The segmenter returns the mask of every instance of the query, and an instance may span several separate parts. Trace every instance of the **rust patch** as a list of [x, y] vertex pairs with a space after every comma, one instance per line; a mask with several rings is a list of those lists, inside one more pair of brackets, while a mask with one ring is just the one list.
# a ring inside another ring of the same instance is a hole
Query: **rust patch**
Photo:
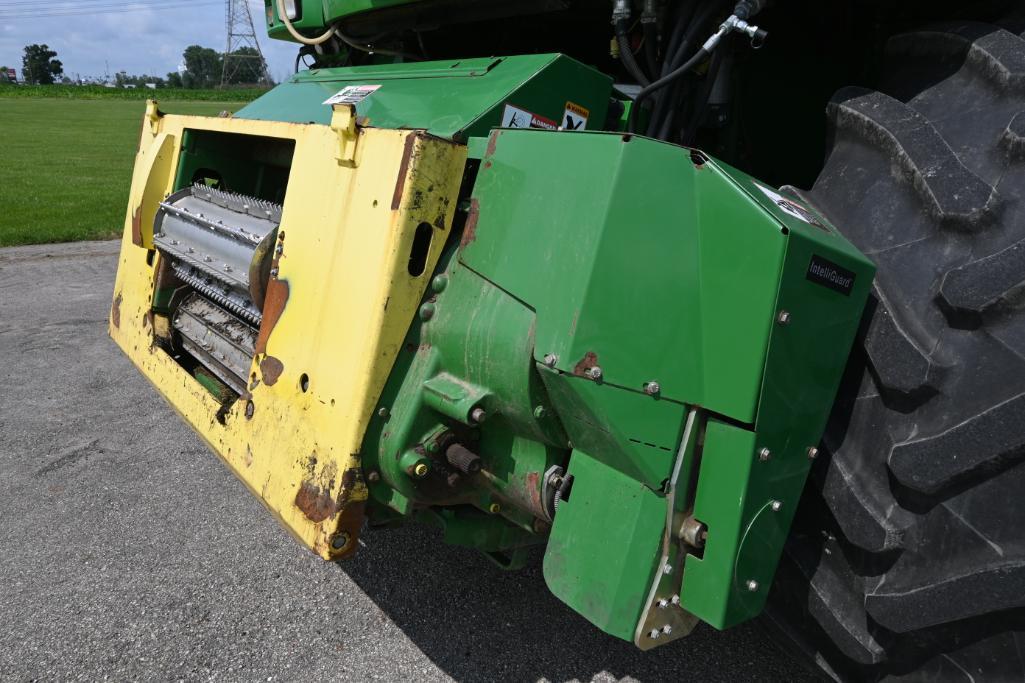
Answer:
[[275, 384], [284, 370], [284, 365], [280, 360], [272, 356], [267, 356], [260, 362], [259, 366], [262, 376], [263, 383], [269, 387]]
[[120, 324], [120, 306], [122, 302], [122, 296], [120, 292], [114, 298], [111, 308], [111, 321], [115, 328], [119, 328]]
[[266, 296], [264, 302], [263, 317], [255, 347], [256, 353], [261, 354], [266, 353], [267, 341], [273, 329], [284, 310], [289, 296], [289, 283], [285, 280], [273, 278], [268, 282]]
[[332, 550], [332, 558], [336, 560], [348, 558], [355, 554], [359, 547], [358, 540], [366, 516], [365, 511], [365, 502], [361, 500], [347, 504], [341, 511], [337, 523], [338, 532], [344, 532], [348, 534], [350, 540], [346, 547], [339, 551]]
[[333, 516], [337, 511], [335, 502], [327, 488], [323, 488], [313, 482], [307, 480], [302, 482], [294, 501], [296, 506], [311, 521], [317, 523], [322, 522]]
[[142, 207], [141, 205], [133, 211], [132, 224], [132, 241], [134, 245], [141, 247], [143, 246], [142, 235], [141, 231], [142, 225], [142, 217], [141, 213]]
[[472, 198], [470, 207], [464, 227], [460, 243], [461, 247], [465, 247], [475, 240], [480, 208], [477, 198]]
[[586, 371], [598, 365], [598, 357], [594, 352], [588, 351], [580, 361], [574, 366], [573, 374], [579, 376], [587, 376]]
[[420, 134], [410, 134], [406, 139], [398, 173], [398, 176], [393, 194], [391, 206], [392, 210], [397, 210], [400, 205], [408, 172], [409, 166], [411, 162], [415, 143]]
[[494, 131], [489, 137], [488, 143], [486, 147], [485, 157], [489, 157], [493, 155], [495, 151], [500, 131]]
[[541, 502], [540, 472], [535, 472], [527, 472], [526, 479], [527, 490], [531, 500], [534, 510], [544, 512], [543, 506]]

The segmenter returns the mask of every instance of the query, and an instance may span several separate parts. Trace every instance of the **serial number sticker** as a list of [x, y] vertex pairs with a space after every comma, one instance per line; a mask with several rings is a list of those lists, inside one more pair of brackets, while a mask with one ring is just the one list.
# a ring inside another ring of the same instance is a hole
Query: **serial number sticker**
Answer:
[[347, 86], [323, 102], [324, 105], [329, 105], [348, 104], [355, 105], [362, 101], [368, 97], [381, 87], [381, 85], [359, 85], [357, 86]]
[[758, 183], [753, 184], [762, 192], [781, 210], [785, 213], [806, 223], [819, 228], [828, 232], [828, 229], [811, 210], [802, 204], [792, 199], [786, 197]]
[[562, 128], [566, 130], [582, 130], [586, 128], [587, 123], [589, 116], [589, 110], [568, 100], [565, 106], [562, 125]]
[[506, 128], [534, 128], [550, 130], [557, 130], [559, 127], [558, 123], [550, 119], [538, 115], [526, 110], [510, 104], [506, 104], [503, 113], [501, 127]]
[[806, 279], [820, 285], [849, 296], [852, 290], [856, 276], [855, 273], [823, 257], [813, 254], [806, 273]]

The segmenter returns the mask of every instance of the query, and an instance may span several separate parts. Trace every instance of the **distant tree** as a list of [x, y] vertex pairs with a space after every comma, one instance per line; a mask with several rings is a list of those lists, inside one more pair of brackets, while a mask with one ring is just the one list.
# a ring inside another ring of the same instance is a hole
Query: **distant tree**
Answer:
[[167, 74], [166, 83], [166, 87], [171, 88], [183, 88], [184, 86], [181, 74], [175, 71]]
[[193, 45], [186, 48], [183, 54], [186, 71], [182, 78], [184, 88], [210, 88], [219, 84], [222, 73], [222, 56], [214, 50], [197, 45]]
[[56, 59], [57, 53], [49, 48], [46, 44], [34, 44], [24, 47], [23, 65], [23, 78], [26, 83], [37, 84], [52, 84], [56, 78], [63, 74], [61, 61]]
[[8, 71], [8, 67], [4, 66], [0, 66], [0, 85], [7, 84], [11, 83]]
[[231, 53], [231, 56], [243, 58], [229, 61], [228, 83], [233, 85], [238, 84], [253, 84], [262, 82], [266, 68], [266, 63], [259, 51], [252, 47], [244, 46]]
[[129, 77], [127, 73], [123, 70], [115, 73], [115, 85], [120, 88], [123, 88], [128, 82]]

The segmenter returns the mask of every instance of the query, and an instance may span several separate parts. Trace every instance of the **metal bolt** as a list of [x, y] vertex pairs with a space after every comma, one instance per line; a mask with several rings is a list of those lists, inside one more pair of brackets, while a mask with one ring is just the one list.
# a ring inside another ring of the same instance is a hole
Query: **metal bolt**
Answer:
[[762, 447], [758, 452], [758, 457], [760, 461], [768, 461], [771, 457], [771, 451], [766, 447]]
[[179, 241], [174, 239], [172, 239], [171, 242], [172, 245], [178, 245], [179, 243]]
[[652, 639], [657, 639], [659, 638], [661, 634], [660, 630], [656, 629], [652, 629], [648, 636]]
[[349, 536], [346, 532], [341, 532], [333, 537], [331, 543], [332, 548], [336, 550], [340, 550], [346, 547], [349, 543]]
[[435, 308], [434, 304], [430, 303], [425, 303], [420, 307], [419, 312], [420, 317], [422, 321], [429, 321], [433, 316], [435, 312]]
[[421, 462], [414, 465], [413, 471], [414, 475], [421, 478], [426, 476], [428, 474], [429, 468], [426, 463]]
[[547, 367], [554, 368], [558, 361], [558, 356], [553, 353], [548, 353], [543, 358], [543, 362]]
[[471, 421], [478, 424], [483, 422], [486, 417], [486, 413], [483, 408], [477, 407], [472, 410], [470, 415]]
[[[212, 257], [208, 255], [206, 255], [203, 260], [205, 261], [203, 262], [212, 262]], [[277, 274], [275, 273], [274, 273], [272, 270], [272, 274]]]
[[232, 272], [233, 269], [232, 268], [229, 264], [224, 264], [223, 268], [225, 272], [229, 272], [228, 273]]
[[756, 592], [759, 587], [758, 581], [751, 579], [746, 582], [747, 589], [751, 592]]
[[252, 419], [255, 411], [255, 404], [251, 401], [247, 401], [245, 409], [245, 417], [248, 419]]
[[541, 419], [545, 417], [547, 413], [546, 409], [540, 405], [534, 408], [533, 415], [536, 419]]
[[587, 369], [585, 374], [590, 378], [596, 381], [601, 380], [603, 376], [603, 372], [600, 366], [594, 366]]
[[777, 322], [781, 325], [788, 325], [791, 319], [791, 314], [785, 310], [780, 310], [777, 316]]
[[384, 407], [381, 407], [377, 412], [378, 416], [382, 418], [386, 418], [389, 416], [389, 412], [388, 408]]
[[193, 247], [187, 247], [187, 253], [191, 254], [195, 253], [195, 251]]
[[432, 279], [431, 283], [431, 287], [433, 291], [437, 293], [441, 293], [447, 286], [448, 280], [447, 276], [443, 274], [439, 274]]
[[651, 396], [655, 396], [659, 394], [661, 390], [660, 384], [656, 381], [649, 381], [644, 386], [644, 393]]
[[663, 599], [658, 600], [657, 605], [660, 609], [665, 609], [668, 607], [669, 603], [668, 599], [663, 598]]
[[276, 246], [275, 249], [275, 253], [277, 256], [281, 256], [283, 252], [283, 244], [279, 242]]
[[489, 510], [492, 514], [496, 514], [500, 512], [501, 508], [500, 504], [496, 503], [491, 503], [489, 507]]
[[667, 575], [668, 575], [672, 574], [673, 570], [673, 566], [667, 563], [663, 568], [663, 573]]
[[367, 477], [368, 481], [372, 482], [376, 482], [380, 480], [380, 473], [375, 470], [373, 470], [368, 473]]
[[680, 597], [678, 594], [674, 594], [670, 600], [671, 604], [675, 605], [679, 605], [680, 603]]
[[273, 278], [277, 278], [278, 274], [278, 268], [272, 268], [270, 271], [270, 277]]
[[770, 503], [770, 507], [773, 512], [777, 512], [781, 510], [782, 506], [782, 502], [778, 500], [772, 500]]
[[818, 456], [819, 452], [818, 448], [813, 446], [807, 449], [807, 457], [812, 460], [813, 460]]
[[667, 624], [662, 627], [662, 634], [663, 632], [666, 636], [667, 635], [671, 634], [672, 630], [672, 626], [668, 624]]

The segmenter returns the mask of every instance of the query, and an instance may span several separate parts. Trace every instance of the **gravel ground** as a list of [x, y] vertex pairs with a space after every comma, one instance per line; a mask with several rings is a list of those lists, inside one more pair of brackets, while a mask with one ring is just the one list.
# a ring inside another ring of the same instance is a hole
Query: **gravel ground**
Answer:
[[325, 563], [301, 548], [183, 424], [108, 339], [105, 331], [116, 261], [116, 242], [0, 249], [0, 431], [0, 680], [206, 679], [249, 680], [369, 679], [400, 680], [696, 680], [700, 681], [805, 680], [809, 674], [750, 624], [722, 633], [701, 626], [689, 637], [647, 654], [598, 631], [550, 595], [541, 576], [539, 554], [525, 570], [505, 574], [471, 551], [441, 545], [437, 533], [418, 527], [367, 533], [357, 558], [340, 565]]

